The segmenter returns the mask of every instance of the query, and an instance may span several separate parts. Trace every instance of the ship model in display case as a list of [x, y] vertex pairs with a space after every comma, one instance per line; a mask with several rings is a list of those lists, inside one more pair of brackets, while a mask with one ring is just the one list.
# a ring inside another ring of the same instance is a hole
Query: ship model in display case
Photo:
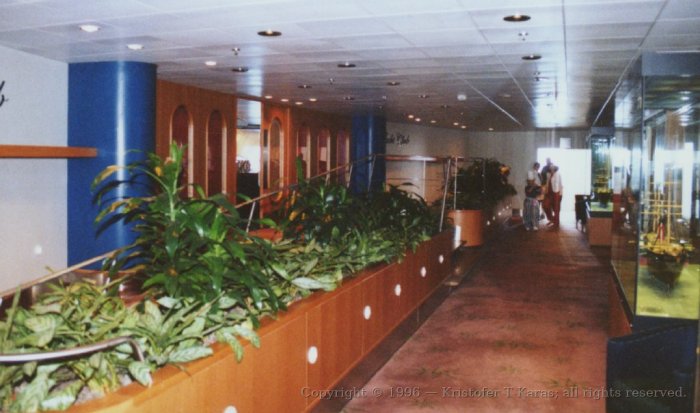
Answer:
[[648, 220], [648, 231], [642, 235], [640, 249], [646, 258], [649, 274], [666, 285], [669, 289], [673, 288], [679, 278], [688, 259], [693, 247], [688, 241], [682, 238], [676, 230], [683, 226], [683, 221], [680, 217], [680, 205], [672, 203], [670, 197], [664, 195], [660, 192], [655, 192], [653, 196], [649, 201], [649, 209], [645, 215]]

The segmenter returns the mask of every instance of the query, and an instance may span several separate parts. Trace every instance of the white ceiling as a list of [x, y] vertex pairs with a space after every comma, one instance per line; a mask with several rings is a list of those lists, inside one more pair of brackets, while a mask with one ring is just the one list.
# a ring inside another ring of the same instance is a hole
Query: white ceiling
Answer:
[[[157, 63], [160, 79], [261, 99], [268, 94], [278, 103], [283, 97], [313, 109], [345, 114], [384, 113], [389, 121], [408, 122], [408, 114], [421, 118], [421, 124], [455, 127], [465, 125], [467, 130], [510, 130], [557, 127], [589, 128], [627, 66], [642, 51], [700, 51], [700, 0], [170, 0], [0, 0], [0, 45], [68, 63], [123, 60]], [[531, 15], [531, 21], [516, 23], [503, 21], [504, 16], [516, 13]], [[102, 27], [97, 33], [85, 33], [76, 26], [84, 23], [94, 23]], [[265, 38], [256, 33], [269, 28], [283, 32], [281, 37]], [[142, 43], [145, 49], [133, 52], [125, 47], [130, 43]], [[522, 55], [541, 54], [541, 61], [523, 61]], [[339, 62], [354, 62], [355, 68], [338, 68]], [[249, 67], [247, 73], [233, 73], [232, 67]], [[215, 67], [204, 66], [207, 59], [218, 62]], [[401, 82], [398, 86], [386, 85], [391, 81]], [[463, 92], [466, 101], [456, 99]], [[231, 49], [241, 48], [237, 55]]]

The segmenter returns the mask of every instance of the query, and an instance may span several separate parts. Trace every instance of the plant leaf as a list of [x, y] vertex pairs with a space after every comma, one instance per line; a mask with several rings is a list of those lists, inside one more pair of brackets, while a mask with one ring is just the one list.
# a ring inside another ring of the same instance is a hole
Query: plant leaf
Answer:
[[203, 346], [194, 346], [190, 347], [184, 348], [174, 350], [168, 357], [168, 362], [173, 363], [184, 363], [192, 361], [200, 358], [207, 357], [213, 354], [213, 350], [209, 347]]
[[83, 387], [83, 383], [79, 381], [76, 381], [58, 390], [51, 392], [41, 403], [41, 410], [65, 410], [74, 404], [80, 391]]
[[128, 369], [132, 377], [142, 385], [149, 388], [152, 384], [151, 370], [149, 364], [145, 362], [138, 361], [134, 361], [129, 364]]
[[305, 277], [300, 277], [293, 280], [292, 281], [293, 284], [300, 288], [310, 290], [324, 289], [324, 284], [314, 279], [309, 278]]

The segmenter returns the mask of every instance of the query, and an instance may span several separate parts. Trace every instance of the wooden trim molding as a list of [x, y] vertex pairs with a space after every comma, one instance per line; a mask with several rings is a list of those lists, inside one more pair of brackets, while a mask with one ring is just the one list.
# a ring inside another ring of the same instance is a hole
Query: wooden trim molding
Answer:
[[97, 156], [97, 149], [90, 147], [68, 147], [52, 146], [30, 145], [0, 145], [0, 158], [93, 158]]

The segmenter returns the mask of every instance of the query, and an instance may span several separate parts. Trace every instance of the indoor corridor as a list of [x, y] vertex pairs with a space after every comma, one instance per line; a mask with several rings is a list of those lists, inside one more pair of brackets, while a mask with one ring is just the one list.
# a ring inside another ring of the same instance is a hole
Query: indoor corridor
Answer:
[[[605, 402], [601, 393], [605, 388], [605, 365], [608, 313], [609, 250], [605, 248], [590, 249], [585, 234], [576, 229], [573, 216], [566, 220], [562, 217], [562, 226], [558, 231], [542, 227], [536, 232], [526, 232], [521, 224], [507, 227], [483, 247], [481, 258], [456, 289], [365, 386], [364, 396], [355, 398], [345, 406], [343, 412], [477, 412], [539, 412], [601, 413], [605, 411]], [[457, 251], [456, 258], [471, 251], [463, 249]]]

